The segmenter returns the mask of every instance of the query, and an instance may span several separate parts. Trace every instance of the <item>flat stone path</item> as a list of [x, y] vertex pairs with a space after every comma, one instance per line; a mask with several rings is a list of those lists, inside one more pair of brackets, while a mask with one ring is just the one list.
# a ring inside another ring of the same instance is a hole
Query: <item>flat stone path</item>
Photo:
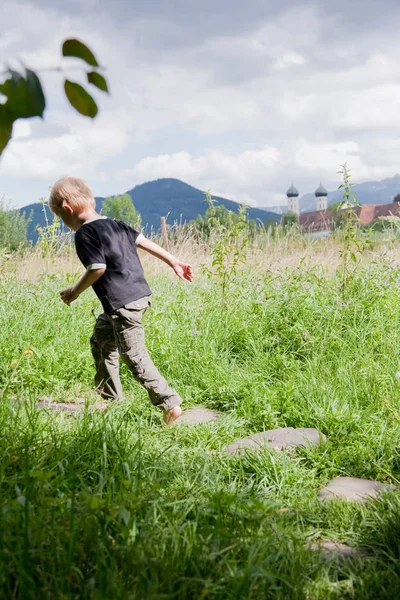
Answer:
[[364, 551], [358, 548], [348, 546], [348, 545], [341, 543], [329, 541], [319, 541], [311, 545], [311, 549], [320, 552], [325, 557], [323, 558], [332, 559], [337, 557], [342, 558], [348, 558], [361, 557], [367, 555]]
[[221, 417], [219, 412], [204, 408], [200, 407], [196, 407], [189, 409], [185, 410], [179, 418], [175, 421], [173, 425], [184, 424], [198, 424], [210, 422], [215, 421]]
[[[79, 413], [84, 411], [86, 402], [84, 398], [77, 398], [75, 402], [57, 402], [50, 398], [44, 397], [35, 405], [39, 408], [46, 408], [51, 410], [55, 412], [63, 412], [71, 414]], [[96, 412], [98, 411], [103, 412], [109, 408], [110, 404], [104, 401], [99, 400], [95, 403], [88, 406], [88, 412]]]
[[79, 403], [67, 402], [64, 403], [44, 400], [37, 402], [36, 406], [39, 408], [46, 408], [56, 412], [65, 412], [73, 414], [78, 412], [82, 412], [84, 408], [84, 404]]
[[[210, 422], [217, 420], [222, 415], [218, 412], [201, 407], [197, 407], [186, 410], [172, 425], [183, 424], [198, 424]], [[56, 412], [65, 412], [71, 414], [81, 413], [85, 408], [85, 400], [80, 398], [75, 401], [77, 402], [57, 402], [50, 398], [43, 397], [37, 404], [37, 408], [46, 408]], [[88, 412], [103, 412], [109, 408], [111, 403], [99, 400], [95, 403], [88, 406]]]
[[246, 438], [237, 441], [227, 446], [223, 451], [230, 454], [235, 454], [238, 452], [242, 454], [248, 449], [261, 450], [267, 446], [276, 450], [281, 451], [285, 449], [293, 449], [299, 447], [306, 447], [312, 445], [318, 445], [322, 442], [326, 442], [326, 436], [315, 429], [311, 428], [294, 428], [290, 427], [266, 431], [252, 435]]
[[339, 476], [330, 481], [327, 486], [320, 491], [319, 494], [320, 499], [325, 500], [334, 498], [338, 498], [361, 503], [367, 502], [370, 498], [376, 498], [384, 490], [396, 490], [395, 486], [376, 481], [358, 478]]

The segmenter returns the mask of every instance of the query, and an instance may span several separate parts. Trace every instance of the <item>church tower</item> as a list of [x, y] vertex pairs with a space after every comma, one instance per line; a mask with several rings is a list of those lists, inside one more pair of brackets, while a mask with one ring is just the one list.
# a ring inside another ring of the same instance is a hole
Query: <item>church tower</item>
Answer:
[[322, 186], [321, 182], [320, 185], [315, 192], [316, 200], [316, 211], [319, 211], [326, 210], [328, 205], [327, 197], [328, 195], [328, 191]]
[[294, 186], [292, 181], [292, 184], [290, 188], [289, 188], [287, 192], [288, 204], [288, 212], [295, 212], [298, 216], [300, 212], [299, 205], [299, 193], [298, 191]]

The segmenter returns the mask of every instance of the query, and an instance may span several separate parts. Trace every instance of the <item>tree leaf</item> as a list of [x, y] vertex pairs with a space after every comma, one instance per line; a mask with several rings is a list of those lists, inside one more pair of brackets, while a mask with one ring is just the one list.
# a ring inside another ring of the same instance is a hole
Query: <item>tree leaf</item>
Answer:
[[45, 99], [41, 83], [37, 75], [32, 71], [26, 68], [26, 76], [27, 88], [29, 103], [29, 108], [32, 113], [33, 114], [29, 116], [38, 116], [42, 117], [46, 106]]
[[26, 79], [19, 73], [10, 69], [9, 71], [10, 77], [0, 85], [0, 92], [7, 97], [7, 102], [3, 105], [12, 116], [14, 120], [21, 118], [30, 118], [36, 116], [42, 117], [45, 107], [45, 100], [40, 80], [34, 72], [30, 70], [26, 70]]
[[0, 156], [11, 138], [14, 120], [11, 115], [5, 107], [4, 105], [0, 105]]
[[68, 39], [64, 41], [62, 48], [62, 53], [64, 57], [74, 57], [79, 58], [83, 60], [90, 65], [94, 67], [99, 67], [98, 63], [94, 55], [88, 47], [77, 39]]
[[89, 83], [91, 83], [97, 87], [99, 89], [107, 93], [109, 93], [109, 91], [107, 83], [105, 78], [99, 73], [95, 71], [94, 71], [87, 73], [87, 78]]
[[14, 120], [25, 113], [25, 107], [27, 92], [26, 80], [17, 72], [10, 69], [9, 71], [10, 77], [0, 85], [0, 92], [8, 98], [4, 106], [11, 115], [12, 113]]
[[17, 72], [11, 69], [7, 71], [10, 75], [10, 77], [0, 84], [0, 92], [6, 96], [9, 97], [15, 93], [23, 84], [23, 77]]
[[71, 105], [81, 114], [88, 117], [93, 118], [97, 115], [98, 108], [96, 103], [92, 97], [82, 86], [77, 83], [66, 80], [64, 84], [65, 93]]

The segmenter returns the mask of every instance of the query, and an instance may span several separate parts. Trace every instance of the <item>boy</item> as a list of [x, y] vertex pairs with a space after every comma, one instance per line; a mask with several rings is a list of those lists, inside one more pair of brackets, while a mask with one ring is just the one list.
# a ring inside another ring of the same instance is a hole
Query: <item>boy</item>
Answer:
[[71, 229], [76, 232], [75, 245], [78, 257], [87, 270], [76, 285], [60, 292], [62, 301], [69, 306], [83, 292], [91, 285], [102, 304], [104, 313], [97, 319], [91, 341], [91, 347], [96, 366], [95, 385], [102, 397], [106, 399], [122, 398], [122, 390], [119, 374], [119, 354], [128, 366], [136, 380], [146, 388], [153, 404], [162, 408], [164, 421], [169, 426], [183, 413], [180, 407], [182, 400], [175, 390], [169, 387], [152, 362], [145, 345], [142, 317], [150, 304], [151, 291], [146, 281], [137, 251], [139, 247], [167, 263], [181, 279], [192, 281], [192, 267], [180, 261], [156, 244], [121, 221], [113, 220], [96, 213], [94, 196], [84, 181], [71, 177], [66, 177], [56, 182], [51, 191], [49, 202], [51, 210]]

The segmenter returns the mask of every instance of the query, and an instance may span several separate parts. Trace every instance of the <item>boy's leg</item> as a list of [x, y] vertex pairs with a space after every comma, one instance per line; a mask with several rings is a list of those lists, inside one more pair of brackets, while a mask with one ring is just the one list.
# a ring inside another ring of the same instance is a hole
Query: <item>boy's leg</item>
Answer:
[[175, 390], [168, 386], [166, 380], [162, 377], [152, 361], [145, 346], [144, 331], [142, 323], [142, 317], [149, 305], [149, 298], [146, 297], [123, 307], [110, 315], [121, 357], [128, 366], [137, 381], [142, 384], [147, 391], [153, 404], [168, 411], [180, 405], [182, 400]]
[[92, 353], [96, 365], [95, 383], [96, 389], [104, 399], [113, 399], [122, 398], [122, 388], [119, 373], [119, 355], [113, 327], [107, 315], [103, 314], [97, 318], [92, 337], [90, 341]]

